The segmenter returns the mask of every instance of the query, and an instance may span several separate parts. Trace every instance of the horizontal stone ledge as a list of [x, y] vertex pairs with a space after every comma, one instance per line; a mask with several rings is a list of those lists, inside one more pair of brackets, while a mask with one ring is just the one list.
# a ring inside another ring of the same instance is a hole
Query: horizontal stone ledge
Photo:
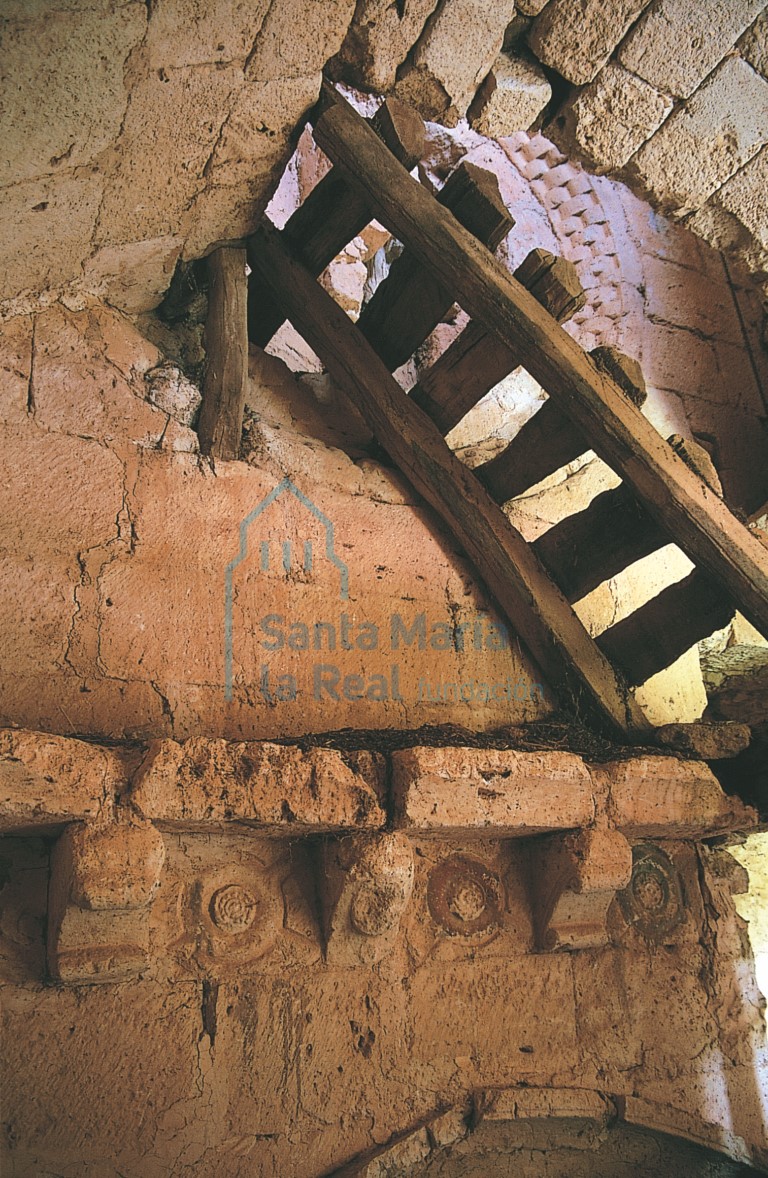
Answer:
[[6, 728], [0, 730], [0, 834], [44, 834], [75, 821], [108, 818], [112, 815], [117, 794], [125, 783], [125, 774], [119, 755], [111, 749], [77, 739], [32, 731]]
[[317, 747], [306, 749], [267, 742], [232, 742], [222, 739], [191, 738], [183, 742], [162, 739], [152, 743], [134, 781], [128, 800], [146, 817], [162, 826], [190, 829], [245, 823], [264, 831], [287, 836], [319, 832], [381, 829], [387, 821], [377, 791], [378, 782], [383, 779], [383, 759], [367, 752], [343, 754], [338, 750]]
[[591, 775], [580, 756], [570, 753], [443, 747], [418, 747], [392, 752], [392, 781], [396, 828], [420, 834], [507, 837], [523, 837], [591, 825], [596, 814]]
[[612, 824], [628, 838], [702, 838], [737, 830], [750, 830], [758, 825], [758, 816], [755, 810], [741, 802], [739, 798], [726, 795], [711, 769], [704, 763], [663, 756], [646, 756], [604, 764], [593, 768], [593, 774], [602, 776], [609, 793], [608, 813]]

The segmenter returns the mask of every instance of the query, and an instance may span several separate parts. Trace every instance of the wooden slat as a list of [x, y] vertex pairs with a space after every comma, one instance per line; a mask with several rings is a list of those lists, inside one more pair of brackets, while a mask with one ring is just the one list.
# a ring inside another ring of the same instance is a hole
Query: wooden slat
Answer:
[[668, 536], [637, 501], [631, 490], [625, 483], [616, 488], [597, 495], [586, 509], [567, 517], [551, 528], [533, 543], [533, 549], [570, 602], [576, 602], [609, 578], [670, 542]]
[[[474, 319], [428, 370], [422, 374], [419, 382], [410, 392], [414, 400], [446, 434], [479, 402], [486, 393], [519, 366], [521, 357]], [[560, 322], [566, 321], [585, 303], [586, 298], [573, 264], [545, 250], [538, 248], [530, 252], [515, 272], [515, 276], [547, 311]]]
[[[360, 189], [350, 185], [345, 175], [338, 168], [333, 168], [318, 183], [288, 221], [284, 230], [287, 242], [313, 275], [318, 276], [340, 251], [369, 224], [373, 217], [370, 204]], [[373, 131], [406, 170], [412, 169], [424, 153], [424, 123], [414, 110], [394, 98], [388, 98], [370, 121]], [[251, 341], [262, 347], [266, 346], [285, 320], [270, 297], [269, 289], [252, 275], [249, 284], [249, 334]]]
[[205, 339], [206, 358], [198, 430], [201, 452], [223, 459], [235, 459], [239, 456], [248, 373], [246, 249], [225, 247], [213, 252], [208, 259], [209, 289]]
[[[475, 468], [475, 473], [497, 502], [502, 503], [522, 493], [581, 456], [591, 448], [588, 440], [551, 398], [523, 426], [506, 448], [493, 459]], [[600, 369], [609, 373], [628, 397], [639, 407], [645, 400], [646, 390], [640, 367], [637, 362], [611, 348], [598, 348], [591, 354]]]
[[648, 729], [641, 712], [570, 607], [523, 540], [470, 471], [450, 450], [436, 427], [406, 395], [346, 315], [287, 251], [275, 230], [263, 225], [249, 243], [249, 263], [270, 285], [288, 317], [325, 364], [333, 379], [357, 404], [373, 432], [408, 479], [448, 525], [553, 686], [575, 692], [615, 732], [625, 736]]
[[748, 531], [667, 446], [665, 441], [564, 331], [555, 326], [533, 297], [445, 210], [395, 162], [370, 129], [345, 102], [325, 112], [314, 129], [319, 147], [367, 194], [378, 218], [451, 288], [470, 316], [483, 322], [521, 356], [526, 368], [585, 433], [597, 454], [632, 486], [651, 514], [694, 562], [708, 569], [734, 599], [738, 607], [761, 632], [768, 635], [768, 554]]
[[633, 687], [644, 683], [653, 675], [671, 665], [695, 644], [727, 625], [732, 620], [735, 610], [732, 599], [699, 570], [694, 570], [689, 576], [665, 589], [645, 605], [605, 631], [597, 639], [597, 644], [615, 666], [620, 667]]
[[[435, 278], [408, 249], [393, 263], [387, 277], [378, 287], [358, 318], [358, 327], [388, 368], [392, 372], [408, 359], [442, 319], [455, 302], [451, 291]], [[491, 250], [495, 250], [514, 225], [501, 197], [496, 176], [465, 161], [453, 172], [438, 195], [437, 200], [452, 212], [466, 229]]]
[[[637, 500], [627, 484], [622, 485], [598, 495], [586, 509], [567, 517], [551, 528], [534, 542], [533, 548], [569, 601], [576, 602], [609, 578], [615, 576], [630, 565], [668, 544], [671, 539]], [[720, 480], [709, 456], [698, 444], [674, 434], [666, 440], [718, 495], [722, 492]]]

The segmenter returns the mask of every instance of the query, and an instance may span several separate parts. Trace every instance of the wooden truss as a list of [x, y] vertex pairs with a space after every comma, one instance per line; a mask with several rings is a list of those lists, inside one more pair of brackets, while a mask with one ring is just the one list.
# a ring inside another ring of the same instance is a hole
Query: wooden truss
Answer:
[[[408, 173], [421, 156], [424, 126], [414, 112], [389, 99], [370, 123], [330, 91], [313, 135], [334, 165], [280, 232], [265, 219], [246, 245], [249, 265], [248, 322], [250, 340], [265, 347], [285, 317], [290, 320], [359, 409], [380, 444], [449, 528], [554, 687], [582, 699], [615, 735], [632, 739], [650, 728], [631, 691], [740, 611], [768, 635], [768, 553], [722, 502], [715, 472], [705, 469], [692, 443], [669, 444], [640, 413], [645, 388], [638, 365], [608, 348], [588, 354], [560, 327], [584, 301], [573, 266], [536, 249], [512, 276], [492, 254], [513, 225], [493, 176], [465, 162], [435, 196]], [[490, 389], [521, 364], [548, 392], [550, 398], [499, 456], [472, 471], [450, 450], [443, 437]], [[634, 561], [674, 540], [697, 566], [693, 573], [593, 640], [572, 609], [572, 603]], [[500, 507], [590, 448], [624, 480], [529, 545]], [[406, 247], [354, 324], [315, 280], [327, 264], [375, 217]], [[462, 332], [408, 395], [391, 375], [429, 335], [455, 301], [472, 317]], [[212, 381], [204, 447], [214, 454], [235, 453], [239, 432], [215, 423], [242, 415], [243, 376], [227, 400], [220, 377]], [[215, 373], [227, 369], [226, 352], [243, 347], [240, 339], [218, 332], [218, 345], [209, 339], [209, 368]], [[221, 322], [225, 266], [215, 260], [209, 317]]]

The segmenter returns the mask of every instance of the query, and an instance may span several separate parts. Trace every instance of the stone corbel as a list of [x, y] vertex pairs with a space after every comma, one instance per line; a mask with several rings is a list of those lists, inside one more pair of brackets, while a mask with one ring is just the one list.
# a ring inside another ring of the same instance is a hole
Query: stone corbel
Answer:
[[149, 948], [149, 912], [165, 860], [165, 847], [161, 834], [147, 821], [132, 815], [116, 822], [74, 823], [65, 828], [52, 853], [49, 892], [48, 942], [48, 968], [51, 976], [62, 983], [75, 984], [122, 981], [137, 977], [146, 967]]
[[409, 840], [399, 832], [368, 835], [355, 835], [327, 841], [323, 847], [321, 884], [326, 953], [328, 963], [344, 966], [372, 965], [381, 960], [393, 947], [398, 933], [400, 920], [410, 898], [414, 876], [413, 854]]
[[537, 947], [544, 950], [594, 948], [608, 943], [606, 921], [608, 909], [617, 892], [629, 884], [632, 872], [632, 850], [626, 837], [611, 828], [599, 828], [552, 836], [542, 841], [535, 849], [532, 879], [534, 891], [534, 919]]

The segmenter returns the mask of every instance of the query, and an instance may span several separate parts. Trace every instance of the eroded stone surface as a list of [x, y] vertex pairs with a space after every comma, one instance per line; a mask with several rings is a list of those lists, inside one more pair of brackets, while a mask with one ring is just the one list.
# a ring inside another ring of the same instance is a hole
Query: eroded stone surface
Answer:
[[315, 748], [303, 753], [299, 748], [262, 743], [240, 743], [192, 738], [183, 743], [165, 740], [153, 743], [131, 789], [131, 801], [143, 815], [159, 823], [185, 826], [212, 823], [244, 822], [292, 835], [309, 830], [326, 831], [381, 827], [386, 819], [376, 795], [377, 765], [372, 757], [352, 770], [336, 750]]
[[494, 138], [502, 137], [527, 128], [532, 124], [550, 100], [552, 94], [551, 87], [543, 71], [532, 59], [503, 53], [496, 59], [471, 108], [469, 118], [472, 127], [481, 134]]
[[749, 830], [757, 824], [757, 816], [754, 810], [724, 793], [712, 771], [701, 762], [687, 762], [665, 757], [639, 758], [592, 768], [592, 772], [609, 783], [609, 813], [617, 828], [629, 838], [664, 837], [700, 837], [731, 829]]
[[[463, 749], [413, 748], [392, 753], [393, 787], [398, 827], [407, 830], [477, 835], [491, 828], [508, 837], [516, 837], [589, 824], [595, 814], [590, 778], [581, 759], [572, 754]], [[534, 784], [542, 783], [539, 791]]]
[[126, 778], [119, 757], [112, 751], [94, 744], [41, 733], [3, 728], [0, 732], [0, 831], [5, 833], [46, 829], [74, 821], [110, 817], [116, 794]]
[[583, 84], [592, 81], [626, 31], [647, 5], [650, 0], [619, 0], [608, 8], [598, 0], [552, 0], [533, 24], [528, 40], [531, 48], [539, 59], [575, 84]]

